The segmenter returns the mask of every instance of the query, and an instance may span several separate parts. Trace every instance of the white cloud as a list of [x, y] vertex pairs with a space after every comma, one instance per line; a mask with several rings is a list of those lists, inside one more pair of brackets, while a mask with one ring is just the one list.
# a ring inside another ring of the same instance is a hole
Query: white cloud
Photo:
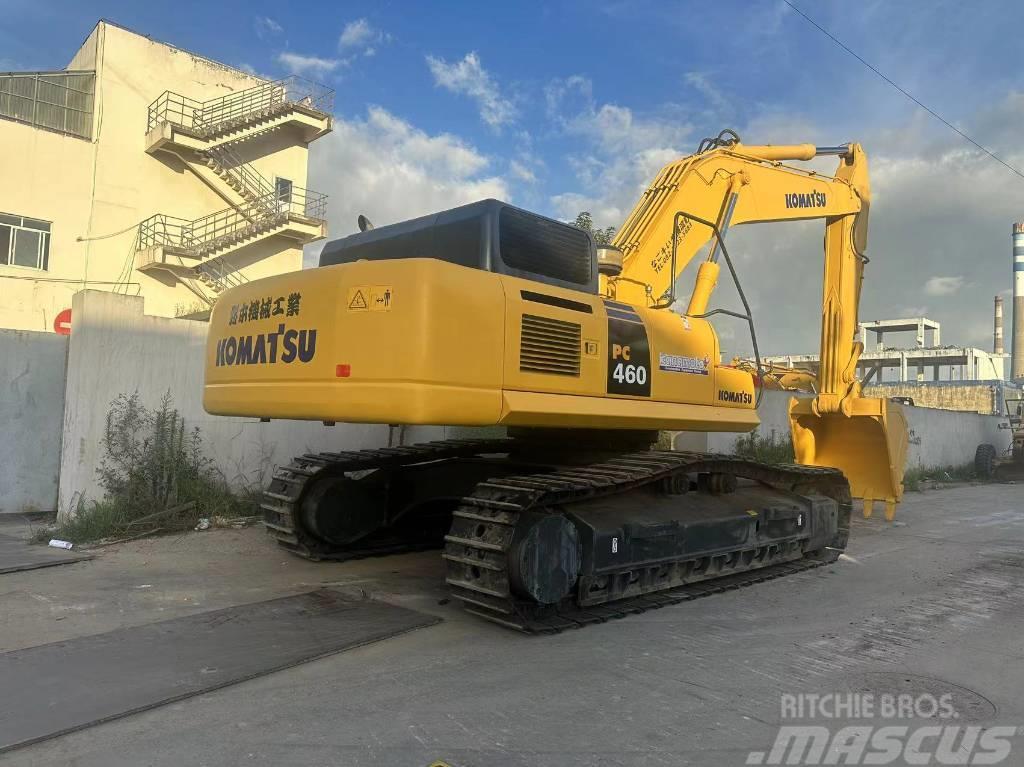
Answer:
[[339, 39], [339, 47], [344, 48], [358, 47], [368, 42], [373, 38], [375, 34], [374, 30], [365, 18], [363, 18], [349, 22], [344, 27]]
[[512, 160], [509, 164], [509, 172], [513, 178], [528, 183], [535, 183], [537, 179], [533, 170], [523, 163], [517, 160]]
[[372, 26], [367, 19], [362, 18], [349, 22], [345, 25], [339, 37], [338, 44], [339, 50], [345, 52], [360, 49], [363, 56], [371, 56], [375, 55], [377, 47], [391, 39], [390, 35]]
[[[329, 227], [331, 239], [356, 232], [356, 216], [366, 214], [375, 225], [380, 226], [490, 197], [505, 199], [510, 197], [507, 183], [501, 178], [488, 172], [492, 161], [456, 136], [445, 133], [431, 135], [380, 107], [370, 107], [364, 119], [348, 120], [337, 118], [332, 132], [312, 145], [310, 187], [328, 194]], [[314, 247], [318, 254], [322, 242]]]
[[343, 59], [325, 58], [288, 52], [282, 52], [277, 55], [277, 60], [290, 74], [320, 76], [330, 73], [346, 63]]
[[924, 291], [927, 295], [936, 296], [947, 296], [955, 294], [960, 290], [964, 283], [964, 276], [934, 276], [925, 281]]
[[481, 119], [491, 127], [497, 129], [515, 119], [516, 111], [514, 104], [502, 96], [499, 86], [492, 76], [483, 68], [477, 52], [470, 52], [461, 60], [449, 64], [443, 59], [428, 55], [426, 59], [436, 85], [458, 94], [469, 96], [477, 103]]
[[570, 220], [581, 210], [591, 211], [596, 227], [618, 226], [658, 171], [667, 163], [683, 155], [683, 144], [692, 131], [690, 124], [673, 107], [666, 107], [663, 114], [637, 116], [629, 107], [611, 103], [598, 104], [593, 97], [593, 87], [590, 79], [576, 75], [553, 81], [544, 89], [548, 116], [561, 131], [580, 140], [580, 149], [568, 158], [580, 189], [593, 191], [568, 191], [552, 195], [551, 202], [557, 215]]
[[705, 97], [711, 108], [721, 115], [733, 112], [730, 102], [707, 74], [693, 71], [687, 73], [684, 77], [685, 82]]
[[283, 32], [283, 27], [275, 20], [269, 17], [263, 16], [258, 16], [254, 18], [253, 24], [255, 32], [258, 38], [262, 40], [272, 36], [278, 35]]

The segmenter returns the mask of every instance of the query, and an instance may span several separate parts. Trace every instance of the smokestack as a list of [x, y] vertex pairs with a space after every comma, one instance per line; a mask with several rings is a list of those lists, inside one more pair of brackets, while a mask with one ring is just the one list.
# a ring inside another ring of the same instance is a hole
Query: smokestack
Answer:
[[1019, 379], [1024, 378], [1024, 223], [1014, 223], [1013, 228], [1013, 272], [1014, 276], [1013, 297], [1014, 301], [1013, 310], [1012, 379]]
[[1004, 344], [1003, 331], [1004, 327], [1003, 318], [1003, 300], [1001, 296], [996, 295], [994, 301], [994, 329], [993, 352], [996, 355], [1005, 353]]

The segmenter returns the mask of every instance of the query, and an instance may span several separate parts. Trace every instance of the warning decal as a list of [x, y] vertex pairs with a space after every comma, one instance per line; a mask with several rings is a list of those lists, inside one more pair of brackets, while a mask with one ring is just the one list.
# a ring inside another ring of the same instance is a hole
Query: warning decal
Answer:
[[374, 286], [364, 285], [349, 288], [347, 302], [348, 311], [390, 311], [393, 304], [393, 288], [389, 285], [382, 285]]
[[352, 311], [364, 311], [368, 310], [368, 306], [364, 289], [360, 288], [353, 288], [349, 290], [348, 309]]

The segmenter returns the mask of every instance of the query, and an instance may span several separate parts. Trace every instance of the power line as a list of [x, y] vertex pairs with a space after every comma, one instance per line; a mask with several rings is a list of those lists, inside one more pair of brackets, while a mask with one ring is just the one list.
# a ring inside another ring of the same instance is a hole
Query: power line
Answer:
[[972, 138], [900, 86], [863, 58], [806, 14], [790, 0], [781, 0], [789, 7], [822, 33], [870, 70], [903, 95], [971, 144], [995, 160], [1020, 177], [1024, 179], [1024, 173]]

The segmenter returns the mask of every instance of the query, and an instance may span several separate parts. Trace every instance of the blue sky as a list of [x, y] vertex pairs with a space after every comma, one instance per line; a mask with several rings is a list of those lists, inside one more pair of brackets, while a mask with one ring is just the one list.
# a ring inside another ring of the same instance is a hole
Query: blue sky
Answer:
[[[361, 3], [308, 1], [300, 5], [262, 2], [157, 3], [0, 1], [0, 69], [62, 68], [100, 16], [167, 42], [268, 76], [302, 73], [336, 88], [337, 130], [313, 147], [310, 186], [330, 193], [332, 235], [351, 232], [357, 211], [381, 224], [485, 196], [498, 196], [562, 219], [588, 208], [601, 226], [617, 225], [662, 163], [693, 150], [701, 137], [732, 126], [750, 143], [861, 140], [871, 157], [875, 195], [863, 318], [877, 318], [924, 312], [943, 322], [947, 340], [989, 347], [992, 296], [1009, 286], [1009, 224], [1023, 215], [1024, 180], [993, 162], [910, 103], [778, 0], [741, 2]], [[1024, 27], [1024, 4], [1017, 2], [843, 2], [795, 0], [802, 9], [925, 103], [1019, 166], [1023, 166], [1021, 57], [1014, 31]], [[746, 280], [762, 289], [755, 303], [770, 352], [809, 351], [816, 345], [817, 292], [795, 289], [794, 277], [813, 286], [820, 282], [820, 233], [814, 224], [738, 231], [732, 249], [740, 255]], [[745, 352], [743, 334], [723, 324], [723, 345]]]

